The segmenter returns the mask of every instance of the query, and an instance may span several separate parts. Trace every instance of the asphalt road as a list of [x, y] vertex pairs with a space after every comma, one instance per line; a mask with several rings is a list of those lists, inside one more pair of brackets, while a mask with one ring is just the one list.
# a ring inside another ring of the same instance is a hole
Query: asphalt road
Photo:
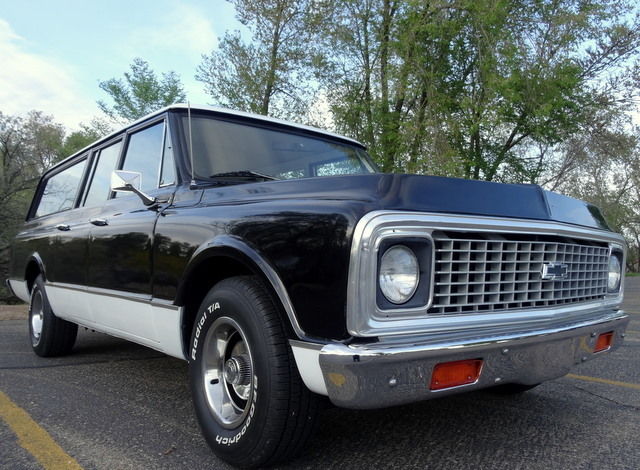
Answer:
[[[633, 315], [625, 345], [616, 352], [577, 367], [573, 376], [549, 382], [518, 397], [506, 397], [479, 392], [410, 405], [374, 411], [354, 411], [332, 408], [324, 411], [317, 435], [302, 457], [284, 468], [319, 468], [381, 469], [385, 468], [474, 469], [640, 469], [640, 278], [627, 278], [625, 309]], [[84, 469], [216, 469], [229, 468], [212, 455], [199, 432], [189, 398], [186, 363], [133, 344], [96, 333], [82, 331], [73, 354], [64, 358], [40, 359], [29, 350], [24, 308], [0, 309], [0, 391], [34, 420], [32, 426], [47, 430], [51, 443], [33, 439], [36, 451], [54, 446]], [[19, 442], [14, 429], [0, 419], [0, 469], [42, 469], [26, 441]], [[43, 468], [56, 468], [53, 462]]]

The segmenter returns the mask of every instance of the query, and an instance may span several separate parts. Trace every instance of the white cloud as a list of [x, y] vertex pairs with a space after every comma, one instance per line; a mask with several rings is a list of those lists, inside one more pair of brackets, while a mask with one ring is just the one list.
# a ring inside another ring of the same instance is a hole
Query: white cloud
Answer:
[[0, 111], [6, 114], [23, 115], [32, 110], [39, 110], [54, 116], [55, 120], [70, 128], [76, 128], [80, 121], [88, 122], [97, 111], [94, 101], [80, 95], [77, 91], [79, 87], [71, 67], [44, 56], [26, 51], [26, 41], [15, 33], [8, 22], [0, 18], [0, 80]]
[[201, 54], [217, 47], [218, 41], [216, 32], [204, 13], [192, 6], [184, 4], [179, 4], [167, 12], [166, 16], [152, 26], [139, 28], [127, 38], [130, 48], [140, 55], [141, 50], [145, 52], [143, 56], [166, 53], [178, 53], [199, 61]]

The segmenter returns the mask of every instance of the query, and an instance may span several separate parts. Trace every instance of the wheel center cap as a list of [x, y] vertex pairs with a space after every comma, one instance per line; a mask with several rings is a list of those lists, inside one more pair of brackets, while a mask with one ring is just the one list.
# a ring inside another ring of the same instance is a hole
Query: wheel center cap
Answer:
[[241, 355], [239, 356], [233, 356], [225, 362], [224, 369], [225, 380], [232, 385], [245, 385], [249, 384], [251, 371], [247, 359]]

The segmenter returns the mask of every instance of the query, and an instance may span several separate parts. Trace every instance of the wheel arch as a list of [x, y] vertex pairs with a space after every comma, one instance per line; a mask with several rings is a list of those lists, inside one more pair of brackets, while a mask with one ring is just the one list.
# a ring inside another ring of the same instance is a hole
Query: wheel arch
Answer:
[[183, 348], [186, 354], [190, 340], [193, 324], [197, 315], [197, 309], [207, 293], [216, 283], [228, 278], [240, 275], [256, 275], [261, 279], [278, 304], [280, 316], [288, 336], [295, 339], [305, 339], [306, 335], [298, 323], [294, 308], [285, 287], [273, 266], [255, 249], [237, 237], [229, 236], [220, 236], [202, 245], [195, 251], [188, 264], [177, 291], [175, 304], [182, 307], [181, 331]]
[[35, 252], [30, 256], [28, 261], [26, 265], [24, 279], [27, 286], [28, 292], [31, 292], [34, 283], [37, 276], [41, 274], [46, 280], [46, 273], [43, 261], [37, 252]]

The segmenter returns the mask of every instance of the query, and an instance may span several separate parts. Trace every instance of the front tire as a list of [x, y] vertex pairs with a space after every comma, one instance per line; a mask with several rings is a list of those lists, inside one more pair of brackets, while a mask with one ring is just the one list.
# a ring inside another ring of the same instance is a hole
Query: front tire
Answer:
[[264, 286], [256, 277], [244, 276], [224, 280], [214, 286], [202, 302], [193, 329], [189, 353], [190, 385], [197, 418], [205, 438], [216, 455], [234, 465], [247, 468], [272, 465], [293, 458], [301, 449], [313, 431], [318, 409], [318, 397], [308, 390], [299, 376], [276, 305]]
[[29, 332], [32, 348], [37, 355], [43, 357], [50, 357], [59, 356], [67, 354], [72, 350], [76, 340], [78, 325], [56, 317], [51, 308], [45, 290], [43, 277], [40, 274], [35, 280], [31, 294], [29, 308]]

